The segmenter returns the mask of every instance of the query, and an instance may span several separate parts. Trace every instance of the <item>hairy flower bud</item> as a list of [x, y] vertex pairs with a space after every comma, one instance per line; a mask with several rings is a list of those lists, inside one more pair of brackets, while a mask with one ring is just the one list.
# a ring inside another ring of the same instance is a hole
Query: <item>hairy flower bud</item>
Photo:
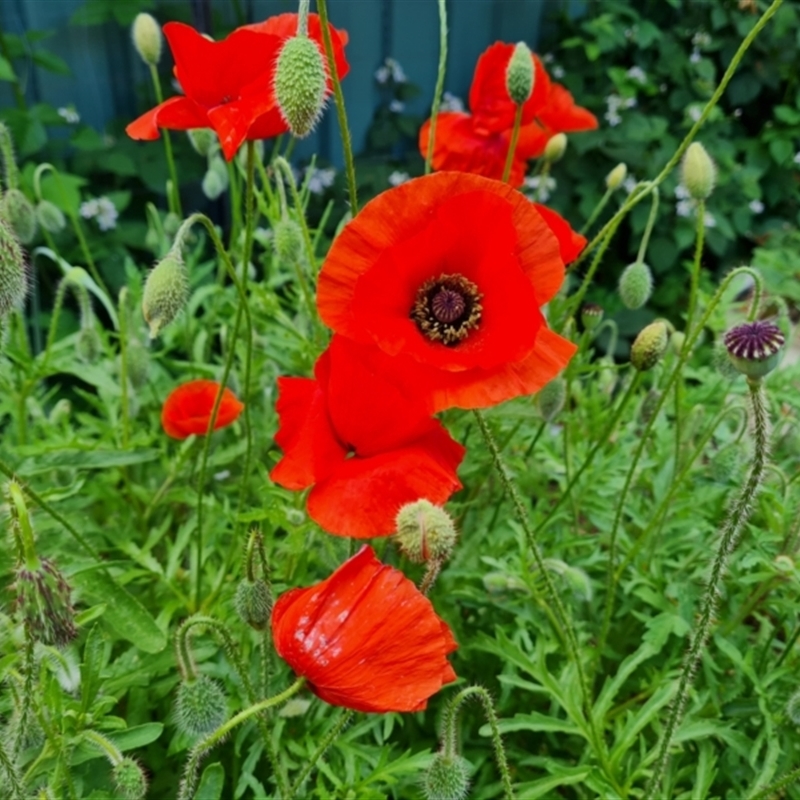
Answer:
[[401, 552], [412, 561], [419, 563], [430, 560], [440, 561], [448, 558], [457, 540], [457, 533], [453, 521], [444, 509], [424, 499], [404, 505], [397, 514], [396, 521], [397, 532], [396, 536]]
[[10, 224], [20, 242], [25, 245], [30, 244], [35, 238], [38, 226], [36, 212], [32, 204], [21, 190], [12, 188], [7, 190], [3, 195], [0, 204], [0, 216]]
[[724, 341], [730, 360], [739, 372], [754, 380], [761, 379], [776, 367], [781, 357], [781, 349], [785, 342], [785, 338], [779, 327], [769, 320], [757, 320], [736, 326], [725, 334]]
[[64, 213], [53, 203], [44, 199], [37, 204], [35, 211], [38, 222], [44, 230], [50, 233], [56, 234], [62, 231], [66, 226], [66, 221]]
[[670, 338], [670, 348], [676, 355], [680, 355], [686, 341], [686, 336], [684, 332], [678, 331], [674, 331]]
[[257, 631], [265, 630], [270, 620], [272, 604], [269, 587], [263, 579], [257, 579], [253, 581], [244, 579], [238, 585], [234, 601], [236, 611], [241, 619]]
[[681, 171], [681, 181], [693, 199], [698, 200], [704, 200], [709, 197], [713, 190], [716, 180], [716, 166], [702, 144], [694, 141], [687, 149], [682, 160]]
[[53, 562], [42, 558], [36, 567], [25, 564], [17, 568], [15, 584], [17, 593], [16, 604], [35, 640], [46, 645], [60, 647], [69, 643], [78, 634], [74, 622], [74, 611], [70, 600], [71, 589], [63, 575]]
[[667, 323], [662, 320], [656, 320], [641, 330], [632, 344], [630, 360], [635, 369], [639, 371], [647, 371], [657, 364], [664, 354], [669, 342], [669, 329]]
[[621, 187], [627, 176], [627, 167], [625, 163], [620, 163], [610, 171], [606, 177], [605, 181], [607, 189], [614, 191]]
[[135, 48], [145, 63], [155, 67], [159, 62], [162, 49], [162, 34], [160, 26], [152, 15], [142, 12], [137, 15], [132, 26], [132, 36]]
[[127, 360], [128, 379], [135, 390], [140, 388], [146, 384], [148, 376], [150, 359], [147, 347], [137, 338], [133, 338], [128, 341]]
[[207, 157], [215, 150], [218, 142], [215, 132], [209, 128], [196, 128], [187, 130], [187, 135], [193, 148], [200, 156]]
[[162, 329], [173, 321], [184, 307], [188, 299], [188, 277], [182, 258], [171, 250], [149, 273], [144, 287], [142, 307], [144, 317], [149, 326], [151, 339], [156, 337]]
[[129, 757], [125, 757], [112, 767], [112, 778], [120, 800], [141, 800], [145, 797], [147, 790], [147, 780], [141, 765], [135, 760]]
[[545, 385], [536, 395], [536, 403], [542, 417], [545, 421], [550, 422], [557, 417], [562, 410], [564, 406], [566, 398], [566, 383], [561, 376], [555, 378]]
[[637, 309], [645, 305], [651, 296], [653, 285], [653, 279], [651, 271], [648, 265], [637, 261], [627, 266], [621, 275], [618, 288], [620, 297], [624, 305], [630, 309]]
[[640, 409], [639, 414], [641, 420], [645, 425], [649, 423], [655, 413], [657, 407], [661, 400], [662, 394], [658, 389], [650, 389], [643, 399]]
[[544, 156], [545, 160], [552, 163], [559, 161], [563, 156], [567, 147], [567, 136], [563, 133], [557, 133], [549, 139], [545, 147]]
[[95, 326], [92, 321], [92, 325], [82, 326], [78, 333], [76, 341], [76, 351], [79, 358], [83, 361], [89, 364], [96, 363], [103, 351], [103, 345], [102, 340]]
[[603, 318], [604, 312], [602, 307], [593, 303], [587, 303], [582, 306], [580, 314], [581, 322], [585, 330], [593, 330], [599, 325]]
[[427, 800], [463, 800], [467, 797], [469, 788], [470, 765], [464, 758], [458, 755], [449, 756], [442, 752], [438, 752], [433, 758], [423, 778], [423, 794]]
[[327, 89], [327, 71], [325, 61], [316, 42], [306, 36], [296, 36], [287, 40], [279, 53], [275, 70], [274, 85], [275, 96], [282, 116], [294, 136], [301, 138], [306, 136], [313, 130], [321, 115], [325, 105]]
[[0, 216], [0, 319], [6, 316], [13, 310], [22, 305], [27, 289], [27, 275], [23, 252], [19, 242], [11, 227]]
[[209, 733], [221, 725], [227, 717], [227, 696], [219, 683], [200, 673], [196, 679], [181, 682], [177, 693], [174, 716], [179, 729], [185, 733], [195, 736]]
[[300, 259], [303, 247], [303, 240], [302, 231], [299, 224], [292, 219], [280, 219], [273, 227], [273, 244], [275, 253], [280, 262], [290, 264], [297, 263]]
[[529, 48], [524, 42], [519, 42], [515, 46], [506, 70], [506, 87], [510, 98], [516, 105], [523, 105], [531, 96], [534, 84], [535, 77], [533, 57]]
[[204, 194], [209, 200], [215, 200], [226, 191], [229, 185], [229, 176], [225, 162], [217, 153], [210, 158], [208, 168], [202, 180], [201, 187]]

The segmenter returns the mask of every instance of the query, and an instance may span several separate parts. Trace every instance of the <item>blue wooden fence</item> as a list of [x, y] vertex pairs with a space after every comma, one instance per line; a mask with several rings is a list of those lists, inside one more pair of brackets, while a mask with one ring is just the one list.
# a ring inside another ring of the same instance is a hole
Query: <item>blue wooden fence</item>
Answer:
[[[30, 30], [53, 30], [56, 34], [43, 45], [67, 62], [72, 73], [67, 76], [55, 75], [29, 63], [21, 68], [28, 103], [46, 102], [57, 108], [73, 104], [85, 122], [100, 130], [114, 117], [131, 119], [144, 110], [138, 105], [135, 86], [148, 78], [130, 42], [129, 31], [114, 23], [88, 27], [70, 25], [70, 18], [85, 0], [0, 0], [0, 25], [5, 32], [18, 33]], [[329, 0], [329, 16], [335, 25], [348, 31], [350, 39], [346, 53], [352, 68], [343, 86], [356, 152], [363, 148], [365, 133], [381, 95], [373, 74], [389, 55], [401, 63], [410, 81], [423, 89], [420, 97], [409, 105], [409, 111], [423, 115], [431, 102], [438, 63], [438, 23], [437, 0]], [[466, 99], [476, 59], [493, 41], [525, 41], [535, 49], [546, 12], [575, 5], [575, 0], [447, 0], [450, 35], [445, 89]], [[327, 114], [319, 130], [300, 145], [298, 155], [317, 153], [336, 162], [340, 161], [340, 139], [334, 114]], [[253, 22], [277, 13], [296, 10], [297, 0], [241, 0]], [[212, 0], [213, 12], [234, 25], [232, 0]], [[0, 84], [0, 108], [14, 102], [7, 84]], [[164, 7], [153, 12], [162, 24], [170, 19]], [[203, 0], [184, 0], [186, 14]], [[120, 7], [128, 0], [115, 0]]]

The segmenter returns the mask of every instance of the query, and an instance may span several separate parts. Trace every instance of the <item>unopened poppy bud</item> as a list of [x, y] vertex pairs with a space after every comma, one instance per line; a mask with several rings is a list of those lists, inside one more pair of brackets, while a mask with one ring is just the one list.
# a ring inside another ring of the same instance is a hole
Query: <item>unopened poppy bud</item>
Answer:
[[23, 252], [19, 242], [10, 226], [0, 217], [0, 319], [6, 316], [13, 310], [22, 305], [27, 289], [27, 275]]
[[614, 191], [622, 186], [627, 176], [627, 167], [625, 163], [620, 163], [610, 171], [606, 177], [605, 181], [607, 189]]
[[531, 51], [524, 42], [519, 42], [515, 46], [506, 70], [506, 87], [510, 98], [516, 105], [523, 105], [531, 97], [535, 78], [533, 57]]
[[187, 135], [193, 148], [200, 156], [207, 157], [217, 145], [217, 137], [213, 130], [209, 128], [196, 128], [187, 130]]
[[536, 395], [536, 403], [540, 414], [545, 421], [550, 422], [557, 417], [559, 413], [563, 410], [566, 398], [566, 382], [559, 376], [547, 383]]
[[637, 309], [646, 304], [651, 295], [653, 287], [653, 279], [650, 267], [642, 262], [637, 261], [627, 266], [620, 277], [618, 289], [620, 297], [624, 305], [630, 309]]
[[760, 380], [776, 367], [781, 357], [781, 349], [785, 342], [785, 338], [779, 327], [772, 322], [763, 319], [735, 326], [725, 334], [724, 341], [730, 360], [737, 370], [752, 380]]
[[177, 726], [182, 732], [195, 736], [211, 732], [224, 722], [228, 714], [226, 694], [220, 684], [201, 673], [196, 679], [183, 681], [178, 689], [174, 714]]
[[303, 247], [303, 240], [302, 231], [298, 223], [290, 219], [281, 219], [273, 227], [273, 244], [276, 257], [283, 263], [292, 264], [297, 263], [300, 259]]
[[604, 312], [602, 307], [593, 303], [585, 303], [581, 309], [581, 322], [585, 330], [593, 330], [599, 325], [603, 318]]
[[155, 67], [159, 62], [162, 49], [162, 34], [160, 26], [152, 15], [142, 12], [137, 15], [132, 26], [132, 36], [135, 48], [144, 62]]
[[142, 307], [144, 317], [149, 326], [151, 339], [156, 337], [162, 330], [176, 318], [188, 301], [188, 279], [185, 266], [182, 259], [177, 253], [170, 251], [149, 273], [144, 287]]
[[723, 484], [728, 484], [736, 476], [738, 471], [741, 466], [743, 453], [737, 443], [733, 443], [719, 450], [710, 460], [709, 466], [711, 478], [716, 482]]
[[56, 234], [62, 231], [66, 226], [66, 220], [63, 212], [54, 203], [43, 199], [37, 205], [35, 211], [38, 222], [44, 230], [50, 233]]
[[559, 161], [563, 156], [567, 147], [567, 136], [563, 133], [557, 133], [549, 139], [545, 147], [544, 156], [545, 160], [552, 163]]
[[677, 355], [679, 356], [685, 344], [686, 338], [685, 332], [675, 331], [670, 338], [670, 349]]
[[279, 53], [275, 70], [274, 85], [275, 96], [282, 116], [294, 136], [301, 138], [306, 136], [313, 130], [321, 115], [325, 104], [327, 88], [327, 71], [324, 59], [316, 42], [306, 36], [296, 36], [287, 40]]
[[468, 794], [470, 782], [469, 778], [471, 769], [469, 763], [458, 754], [448, 755], [439, 751], [433, 758], [423, 778], [423, 794], [427, 800], [464, 800]]
[[687, 149], [682, 160], [681, 171], [681, 181], [693, 199], [698, 200], [704, 200], [709, 197], [713, 190], [716, 180], [716, 166], [704, 147], [698, 142], [693, 142]]
[[145, 345], [138, 339], [134, 339], [129, 340], [127, 354], [127, 362], [128, 378], [134, 389], [141, 388], [147, 382], [150, 361], [149, 352]]
[[36, 212], [32, 204], [20, 189], [8, 189], [2, 197], [2, 202], [0, 206], [0, 215], [11, 226], [20, 242], [25, 245], [30, 244], [35, 238], [38, 226]]
[[180, 227], [182, 221], [180, 217], [173, 212], [169, 212], [165, 216], [163, 223], [164, 232], [166, 236], [172, 239], [177, 233]]
[[71, 589], [63, 575], [53, 562], [40, 558], [37, 565], [26, 564], [17, 568], [15, 584], [17, 593], [16, 604], [35, 640], [49, 646], [61, 647], [66, 645], [76, 637], [77, 631], [74, 622], [74, 611], [70, 600]]
[[79, 358], [83, 361], [89, 364], [96, 363], [103, 351], [103, 344], [100, 335], [92, 323], [91, 325], [83, 327], [79, 330], [76, 341], [76, 351]]
[[630, 360], [635, 369], [639, 371], [647, 371], [657, 364], [664, 354], [669, 342], [669, 329], [667, 323], [662, 320], [656, 320], [641, 330], [632, 344]]
[[401, 552], [412, 561], [419, 563], [430, 560], [440, 561], [448, 558], [457, 540], [457, 532], [451, 518], [444, 509], [424, 499], [404, 505], [397, 514], [396, 521], [397, 532], [396, 536]]
[[145, 797], [147, 790], [147, 779], [141, 766], [137, 761], [129, 757], [125, 757], [112, 767], [112, 778], [120, 800], [141, 800]]
[[272, 605], [269, 587], [263, 579], [257, 579], [253, 581], [244, 579], [238, 585], [234, 601], [235, 608], [240, 618], [257, 631], [265, 630], [270, 620]]
[[208, 169], [203, 178], [201, 183], [201, 187], [204, 194], [209, 200], [215, 200], [226, 191], [229, 185], [229, 177], [226, 165], [223, 159], [217, 153], [210, 158]]
[[650, 389], [642, 402], [639, 413], [641, 421], [647, 425], [652, 419], [661, 400], [662, 394], [658, 389]]

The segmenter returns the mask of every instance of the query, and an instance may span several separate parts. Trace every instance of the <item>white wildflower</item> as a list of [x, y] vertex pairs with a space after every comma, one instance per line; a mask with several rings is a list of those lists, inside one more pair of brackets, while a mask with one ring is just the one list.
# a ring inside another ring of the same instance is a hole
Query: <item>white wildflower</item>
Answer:
[[749, 208], [753, 214], [760, 214], [764, 211], [765, 207], [763, 202], [759, 199], [753, 199], [749, 204]]
[[552, 192], [556, 187], [556, 181], [552, 176], [547, 176], [543, 181], [541, 176], [529, 176], [524, 178], [523, 187], [538, 200], [545, 203], [549, 198]]
[[554, 61], [554, 55], [551, 53], [547, 53], [542, 56], [542, 61], [545, 63], [550, 63]]
[[449, 92], [445, 91], [440, 104], [440, 111], [445, 112], [465, 112], [465, 106], [463, 100], [459, 97]]
[[374, 74], [376, 81], [381, 84], [386, 84], [390, 79], [396, 84], [407, 83], [407, 77], [402, 67], [399, 62], [392, 58], [387, 58], [382, 66], [378, 68]]
[[641, 84], [647, 84], [647, 75], [645, 71], [639, 66], [633, 66], [626, 73], [628, 77], [637, 82]]
[[675, 188], [674, 192], [676, 199], [682, 200], [689, 199], [690, 195], [689, 191], [683, 183], [678, 183]]
[[637, 99], [635, 97], [625, 98], [624, 105], [623, 103], [624, 108], [631, 108], [636, 107], [637, 103]]
[[99, 208], [97, 199], [91, 199], [82, 203], [79, 210], [81, 216], [86, 219], [94, 218], [98, 214]]
[[98, 210], [96, 217], [97, 224], [101, 231], [107, 231], [115, 228], [117, 220], [119, 214], [113, 202], [106, 197], [102, 197], [97, 200]]
[[337, 170], [333, 168], [318, 169], [314, 168], [308, 180], [308, 188], [311, 193], [318, 195], [324, 194], [322, 193], [333, 184]]
[[694, 202], [690, 199], [681, 199], [676, 205], [676, 212], [678, 216], [685, 217], [691, 217], [694, 211]]
[[553, 66], [551, 71], [554, 78], [558, 80], [562, 79], [565, 75], [565, 71], [563, 67], [559, 65]]
[[693, 122], [698, 122], [702, 115], [703, 111], [703, 107], [699, 104], [695, 104], [690, 106], [687, 111], [688, 115]]
[[737, 108], [733, 110], [733, 115], [736, 119], [737, 118], [741, 117], [743, 112], [742, 108]]
[[376, 70], [374, 74], [375, 80], [380, 84], [385, 84], [388, 80], [390, 76], [390, 72], [388, 68], [384, 65]]
[[797, 164], [800, 164], [800, 151], [798, 151], [795, 155], [793, 159], [793, 162]]
[[390, 103], [389, 108], [391, 112], [396, 113], [402, 113], [405, 108], [405, 104], [401, 101], [397, 99], [393, 99]]
[[638, 184], [637, 179], [630, 173], [622, 184], [628, 194], [631, 194], [635, 188]]
[[58, 115], [69, 124], [76, 124], [80, 122], [80, 116], [74, 106], [65, 106], [67, 107], [62, 107], [57, 110]]
[[709, 212], [705, 212], [703, 223], [706, 228], [713, 228], [717, 225], [715, 217]]
[[693, 49], [689, 59], [691, 63], [696, 64], [701, 60], [701, 55], [699, 50], [696, 48]]
[[410, 175], [406, 172], [398, 170], [394, 170], [388, 177], [388, 181], [390, 185], [394, 187], [406, 182], [410, 179]]

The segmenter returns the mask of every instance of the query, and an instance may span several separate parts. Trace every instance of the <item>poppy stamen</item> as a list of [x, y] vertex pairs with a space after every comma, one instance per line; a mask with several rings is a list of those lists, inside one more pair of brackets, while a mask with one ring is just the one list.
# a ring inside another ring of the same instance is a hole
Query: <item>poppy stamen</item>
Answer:
[[471, 331], [479, 326], [482, 314], [482, 306], [480, 302], [483, 296], [476, 285], [461, 275], [444, 275], [425, 281], [418, 290], [410, 315], [422, 334], [432, 341], [441, 343], [447, 346], [454, 346], [465, 339]]

